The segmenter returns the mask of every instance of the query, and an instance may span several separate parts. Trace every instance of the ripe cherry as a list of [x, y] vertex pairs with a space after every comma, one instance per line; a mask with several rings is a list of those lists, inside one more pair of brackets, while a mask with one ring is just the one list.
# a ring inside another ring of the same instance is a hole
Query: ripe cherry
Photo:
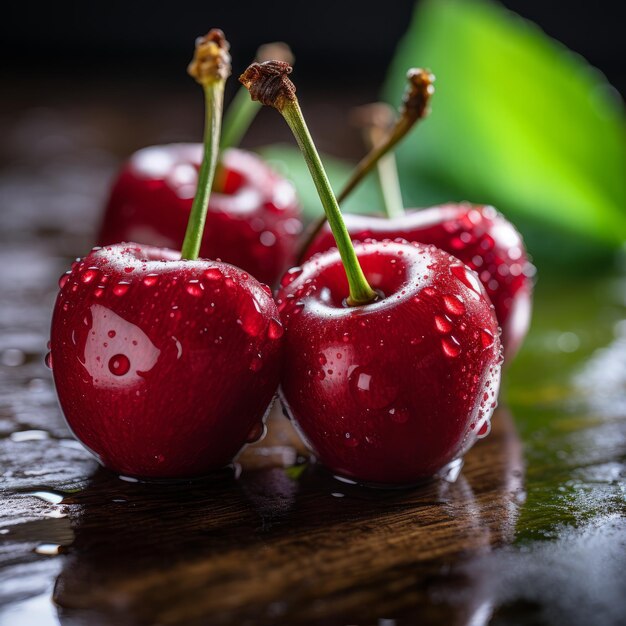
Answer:
[[410, 484], [432, 475], [463, 454], [490, 425], [489, 421], [496, 404], [500, 372], [500, 348], [497, 323], [485, 292], [475, 274], [456, 259], [431, 245], [374, 242], [355, 245], [357, 257], [371, 286], [381, 294], [377, 301], [353, 308], [344, 304], [348, 286], [338, 251], [328, 251], [310, 259], [300, 269], [287, 274], [277, 296], [285, 331], [284, 365], [281, 380], [281, 398], [307, 442], [321, 462], [343, 477], [378, 484]]
[[262, 421], [278, 384], [281, 331], [278, 311], [267, 289], [239, 268], [220, 262], [181, 260], [178, 252], [133, 244], [119, 244], [94, 250], [64, 275], [52, 322], [51, 345], [55, 385], [66, 419], [75, 436], [106, 466], [120, 473], [140, 477], [183, 477], [200, 475], [229, 463]]

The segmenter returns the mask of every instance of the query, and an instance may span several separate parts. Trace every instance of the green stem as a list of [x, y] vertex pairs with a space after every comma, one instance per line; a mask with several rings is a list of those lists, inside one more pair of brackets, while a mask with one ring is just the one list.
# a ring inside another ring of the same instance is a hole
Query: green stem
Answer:
[[[387, 217], [391, 219], [402, 217], [405, 213], [395, 156], [394, 152], [389, 152], [377, 162], [377, 172], [379, 184], [383, 198], [383, 203]], [[382, 128], [371, 125], [364, 129], [363, 133], [365, 141], [370, 149], [371, 149], [384, 139], [384, 132]]]
[[225, 80], [218, 80], [207, 84], [202, 84], [205, 96], [204, 154], [199, 173], [197, 191], [193, 202], [181, 253], [183, 259], [194, 260], [198, 258], [205, 224], [208, 205], [217, 163], [220, 141], [220, 131], [223, 105], [224, 85]]
[[228, 107], [224, 117], [224, 122], [222, 128], [222, 136], [220, 144], [220, 150], [223, 151], [229, 148], [238, 146], [246, 133], [261, 107], [259, 103], [252, 101], [246, 88], [241, 86]]
[[369, 303], [376, 299], [377, 295], [369, 284], [362, 270], [329, 181], [297, 101], [293, 100], [286, 103], [279, 109], [292, 131], [302, 152], [313, 179], [338, 248], [347, 277], [349, 285], [348, 305], [361, 305]]
[[383, 198], [383, 203], [387, 217], [391, 219], [402, 217], [405, 213], [404, 205], [402, 197], [396, 161], [394, 153], [390, 153], [378, 162], [377, 167], [378, 178]]

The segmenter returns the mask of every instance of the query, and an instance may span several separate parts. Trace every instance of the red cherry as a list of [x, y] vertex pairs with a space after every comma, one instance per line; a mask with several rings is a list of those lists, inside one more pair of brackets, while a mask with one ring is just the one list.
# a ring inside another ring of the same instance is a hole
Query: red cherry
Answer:
[[281, 331], [276, 305], [260, 282], [228, 264], [203, 260], [181, 261], [178, 252], [134, 244], [120, 244], [92, 251], [66, 275], [55, 305], [51, 331], [51, 353], [54, 357], [53, 372], [59, 399], [69, 425], [76, 436], [106, 466], [120, 473], [145, 477], [183, 477], [199, 475], [228, 464], [254, 433], [263, 434], [262, 421], [278, 384]]
[[[231, 263], [249, 272], [260, 281], [272, 284], [293, 261], [297, 242], [302, 226], [300, 211], [293, 186], [273, 171], [256, 154], [232, 148], [224, 153], [218, 178], [221, 192], [211, 194], [200, 256]], [[122, 241], [131, 241], [177, 249], [181, 247], [196, 188], [198, 171], [202, 158], [202, 144], [174, 144], [144, 148], [135, 153], [123, 167], [113, 185], [98, 239], [100, 246]]]
[[378, 301], [361, 306], [346, 306], [345, 299], [349, 287], [338, 251], [328, 251], [311, 259], [284, 281], [277, 300], [285, 328], [281, 398], [314, 454], [336, 474], [366, 483], [389, 484], [410, 484], [432, 475], [465, 452], [487, 429], [499, 391], [501, 351], [496, 317], [486, 292], [474, 273], [455, 258], [431, 245], [375, 242], [354, 246], [368, 283], [382, 294]]
[[[371, 216], [345, 215], [345, 222], [352, 239], [356, 241], [365, 241], [369, 239], [394, 239], [399, 238], [433, 245], [452, 254], [476, 272], [492, 302], [502, 330], [502, 341], [507, 359], [512, 358], [520, 347], [529, 327], [532, 304], [532, 279], [534, 268], [528, 258], [522, 238], [514, 226], [492, 207], [463, 204], [447, 204], [427, 209], [410, 212], [403, 216], [391, 219]], [[333, 248], [335, 243], [330, 229], [327, 224], [304, 254], [305, 260], [319, 252]], [[462, 315], [462, 308], [451, 299], [444, 302], [447, 315], [454, 317], [458, 310]]]

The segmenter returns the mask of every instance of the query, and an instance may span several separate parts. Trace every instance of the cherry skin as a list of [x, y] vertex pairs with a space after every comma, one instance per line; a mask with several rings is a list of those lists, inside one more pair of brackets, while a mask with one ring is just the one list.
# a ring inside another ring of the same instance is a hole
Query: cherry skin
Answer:
[[[477, 273], [495, 307], [496, 315], [501, 327], [505, 358], [510, 359], [516, 354], [528, 330], [532, 307], [532, 277], [534, 269], [527, 256], [522, 237], [512, 224], [492, 207], [463, 204], [445, 204], [445, 205], [409, 212], [401, 217], [390, 219], [381, 217], [346, 214], [344, 218], [352, 240], [363, 241], [370, 239], [394, 239], [399, 238], [434, 245], [457, 257]], [[319, 252], [335, 246], [330, 228], [326, 225], [305, 253], [305, 260]]]
[[289, 414], [316, 457], [337, 475], [369, 484], [407, 485], [431, 476], [464, 453], [481, 436], [487, 434], [500, 385], [501, 347], [493, 308], [476, 274], [455, 258], [432, 246], [396, 242], [355, 244], [357, 256], [370, 285], [382, 295], [376, 303], [351, 307], [344, 304], [348, 288], [345, 272], [336, 249], [321, 253], [285, 275], [277, 297], [285, 330], [280, 396]]
[[135, 244], [120, 244], [94, 250], [62, 277], [52, 320], [50, 361], [62, 410], [73, 433], [103, 464], [118, 473], [142, 477], [175, 478], [201, 475], [229, 463], [245, 443], [261, 436], [262, 422], [278, 385], [282, 329], [277, 309], [268, 288], [241, 270], [225, 263], [202, 260], [181, 260], [178, 252]]
[[[267, 166], [263, 160], [253, 153], [231, 148], [224, 153], [217, 179], [221, 193], [214, 191], [210, 198], [200, 256], [232, 263], [250, 273], [263, 283], [273, 284], [293, 261], [298, 238], [302, 228], [299, 205], [293, 186]], [[178, 249], [182, 243], [197, 183], [197, 174], [202, 158], [202, 144], [172, 144], [145, 148], [135, 153], [123, 167], [113, 185], [98, 238], [98, 245], [107, 245], [122, 241], [130, 241]]]

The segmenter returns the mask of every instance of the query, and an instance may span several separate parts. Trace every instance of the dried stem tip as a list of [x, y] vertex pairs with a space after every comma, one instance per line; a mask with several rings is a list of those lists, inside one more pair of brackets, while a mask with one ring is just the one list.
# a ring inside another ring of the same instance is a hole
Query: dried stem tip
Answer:
[[403, 98], [402, 104], [400, 108], [400, 117], [406, 120], [416, 121], [424, 117], [428, 114], [428, 106], [430, 99], [434, 92], [434, 84], [435, 78], [433, 74], [427, 70], [416, 68], [412, 68], [407, 73], [408, 86]]
[[230, 46], [223, 33], [220, 29], [211, 29], [205, 36], [196, 38], [194, 56], [187, 69], [188, 72], [200, 85], [207, 86], [219, 81], [224, 81], [231, 75], [231, 58], [229, 52]]
[[249, 91], [252, 99], [266, 106], [271, 106], [281, 112], [287, 103], [296, 101], [296, 87], [288, 77], [292, 70], [292, 66], [285, 62], [273, 60], [260, 63], [252, 63], [238, 79]]

